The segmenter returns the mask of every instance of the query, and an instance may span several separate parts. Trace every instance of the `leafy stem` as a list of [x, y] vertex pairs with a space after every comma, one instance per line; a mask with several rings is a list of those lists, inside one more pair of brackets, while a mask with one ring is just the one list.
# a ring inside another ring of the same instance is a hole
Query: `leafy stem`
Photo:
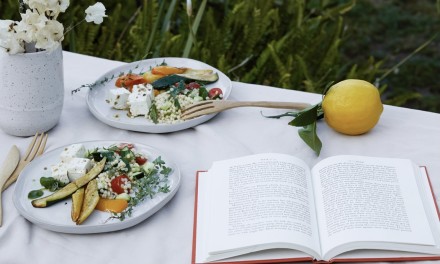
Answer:
[[270, 118], [274, 118], [278, 119], [282, 117], [295, 117], [287, 124], [297, 127], [302, 127], [297, 131], [301, 139], [319, 156], [322, 147], [322, 143], [319, 138], [317, 134], [316, 124], [318, 120], [324, 117], [324, 113], [322, 109], [322, 103], [317, 104], [298, 112], [287, 112], [283, 114], [279, 115], [269, 116], [264, 117]]

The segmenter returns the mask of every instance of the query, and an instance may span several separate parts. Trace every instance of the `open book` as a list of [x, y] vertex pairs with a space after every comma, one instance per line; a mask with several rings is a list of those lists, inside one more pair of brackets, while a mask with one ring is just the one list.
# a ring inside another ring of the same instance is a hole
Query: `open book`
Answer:
[[285, 262], [321, 260], [330, 262], [345, 261], [427, 260], [440, 259], [440, 233], [439, 216], [427, 173], [425, 168], [416, 166], [410, 160], [356, 156], [336, 156], [322, 160], [311, 169], [300, 159], [288, 155], [271, 153], [254, 155], [235, 159], [215, 162], [208, 172], [198, 172], [195, 209], [194, 232], [193, 263], [250, 261], [262, 263], [269, 262]]

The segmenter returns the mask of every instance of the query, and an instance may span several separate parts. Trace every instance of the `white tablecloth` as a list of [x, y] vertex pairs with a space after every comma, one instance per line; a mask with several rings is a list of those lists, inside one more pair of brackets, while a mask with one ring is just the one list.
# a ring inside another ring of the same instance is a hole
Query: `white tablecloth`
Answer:
[[[114, 128], [100, 122], [89, 111], [85, 102], [86, 90], [71, 96], [70, 91], [84, 84], [91, 83], [107, 71], [123, 63], [65, 52], [64, 57], [65, 91], [65, 104], [59, 124], [49, 132], [47, 150], [75, 142], [105, 139], [137, 142], [150, 145], [163, 151], [181, 167], [182, 183], [177, 195], [162, 209], [142, 223], [129, 229], [109, 233], [82, 235], [65, 234], [48, 231], [30, 223], [19, 214], [12, 203], [13, 186], [4, 192], [3, 202], [4, 208], [3, 225], [0, 229], [0, 263], [43, 263], [47, 264], [64, 263], [189, 263], [191, 259], [193, 222], [193, 209], [196, 171], [209, 168], [213, 161], [257, 153], [276, 152], [294, 155], [304, 160], [311, 166], [324, 158], [339, 154], [353, 154], [390, 157], [408, 158], [420, 165], [427, 165], [436, 194], [440, 195], [440, 114], [389, 106], [386, 106], [378, 124], [371, 132], [361, 136], [346, 136], [333, 131], [322, 120], [318, 125], [318, 134], [324, 144], [319, 158], [297, 135], [297, 128], [287, 125], [291, 118], [269, 119], [262, 116], [260, 110], [265, 114], [281, 114], [284, 110], [252, 108], [240, 108], [229, 110], [218, 115], [208, 122], [187, 130], [166, 134], [152, 134], [126, 131]], [[236, 100], [262, 100], [307, 102], [312, 104], [321, 101], [321, 95], [248, 84], [233, 81], [233, 89], [230, 98]], [[4, 160], [7, 150], [15, 143], [23, 153], [31, 139], [10, 136], [0, 131], [0, 163]]]

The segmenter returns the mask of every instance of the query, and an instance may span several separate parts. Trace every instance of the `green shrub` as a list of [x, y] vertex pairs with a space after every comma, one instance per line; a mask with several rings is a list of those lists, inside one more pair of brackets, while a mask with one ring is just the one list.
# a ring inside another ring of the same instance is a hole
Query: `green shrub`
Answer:
[[[101, 25], [83, 23], [69, 32], [65, 37], [63, 44], [65, 50], [111, 59], [129, 62], [147, 58], [164, 57], [190, 57], [207, 63], [221, 70], [233, 80], [318, 93], [331, 81], [335, 82], [348, 78], [359, 78], [373, 83], [393, 65], [384, 64], [386, 57], [378, 51], [365, 53], [372, 44], [371, 34], [378, 34], [377, 30], [383, 30], [379, 22], [388, 19], [390, 28], [393, 24], [393, 16], [398, 16], [398, 7], [388, 8], [386, 18], [370, 17], [375, 10], [369, 1], [341, 0], [337, 1], [321, 0], [251, 0], [247, 1], [231, 0], [193, 0], [193, 16], [189, 18], [186, 12], [186, 5], [185, 1], [169, 0], [141, 0], [137, 1], [109, 1], [105, 3], [108, 16]], [[409, 102], [416, 107], [427, 107], [434, 112], [440, 109], [416, 101], [421, 99], [419, 91], [401, 90], [397, 93], [388, 87], [394, 87], [395, 75], [390, 75], [380, 83], [385, 102], [401, 106]], [[84, 9], [95, 2], [91, 0], [76, 0], [61, 18], [64, 25], [74, 25], [84, 18]], [[0, 18], [18, 17], [18, 3], [14, 0], [8, 0], [6, 5], [0, 1]], [[412, 83], [417, 77], [407, 73], [407, 84]], [[401, 19], [400, 23], [410, 23], [410, 17], [406, 14]], [[362, 25], [367, 25], [371, 31], [366, 32]], [[362, 21], [361, 26], [354, 26], [356, 21]], [[400, 45], [389, 40], [388, 45]], [[424, 69], [428, 71], [430, 66], [425, 63]], [[358, 6], [365, 8], [366, 12], [360, 10]], [[420, 26], [426, 20], [420, 19]], [[406, 72], [402, 66], [399, 71]], [[378, 22], [375, 26], [371, 21]], [[362, 16], [363, 12], [369, 16]], [[349, 24], [346, 17], [350, 17]], [[406, 49], [415, 49], [411, 46]]]

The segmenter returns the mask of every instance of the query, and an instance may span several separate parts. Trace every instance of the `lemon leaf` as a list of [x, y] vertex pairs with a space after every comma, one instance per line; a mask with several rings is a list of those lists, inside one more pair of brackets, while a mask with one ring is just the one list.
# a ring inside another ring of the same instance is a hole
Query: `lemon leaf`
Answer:
[[317, 121], [318, 109], [320, 105], [321, 104], [318, 104], [303, 110], [299, 112], [298, 113], [297, 117], [292, 120], [289, 124], [290, 125], [298, 127], [301, 127], [309, 125]]
[[322, 143], [318, 137], [316, 131], [316, 121], [311, 124], [310, 124], [299, 130], [298, 129], [298, 133], [301, 138], [310, 148], [314, 150], [317, 155], [319, 156], [322, 147]]

